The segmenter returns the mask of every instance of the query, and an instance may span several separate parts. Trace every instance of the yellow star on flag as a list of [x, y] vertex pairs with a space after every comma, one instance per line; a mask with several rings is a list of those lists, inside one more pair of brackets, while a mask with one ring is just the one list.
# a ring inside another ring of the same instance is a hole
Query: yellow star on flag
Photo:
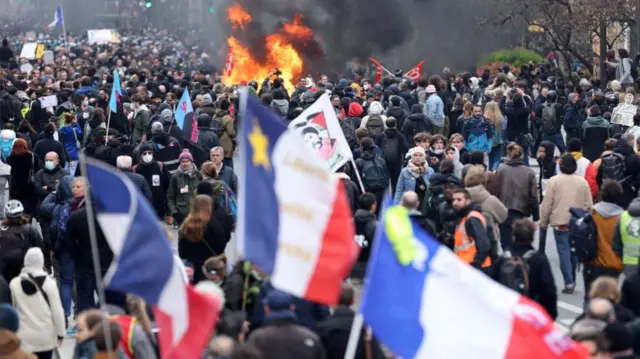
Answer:
[[253, 129], [248, 138], [252, 148], [253, 148], [253, 155], [252, 162], [254, 166], [263, 166], [266, 170], [270, 170], [270, 164], [268, 152], [268, 138], [264, 134], [261, 129], [258, 120], [254, 119], [253, 122]]

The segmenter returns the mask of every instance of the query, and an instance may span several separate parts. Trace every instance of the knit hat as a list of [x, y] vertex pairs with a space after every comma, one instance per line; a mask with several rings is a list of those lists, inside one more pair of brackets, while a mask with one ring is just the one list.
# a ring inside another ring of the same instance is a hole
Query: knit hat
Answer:
[[142, 144], [141, 144], [138, 149], [140, 154], [141, 155], [146, 152], [153, 152], [153, 149], [151, 145], [146, 143]]
[[409, 154], [410, 156], [414, 154], [415, 153], [423, 153], [421, 154], [426, 155], [426, 153], [425, 149], [419, 146], [415, 146], [417, 147], [412, 148], [409, 150]]
[[427, 94], [431, 94], [436, 93], [436, 90], [434, 85], [430, 85], [428, 86], [427, 86], [426, 90], [425, 90]]
[[202, 105], [209, 105], [213, 104], [213, 100], [210, 94], [207, 93], [202, 96]]
[[190, 153], [188, 149], [184, 149], [182, 153], [179, 156], [179, 161], [181, 162], [184, 160], [188, 160], [192, 162], [194, 161], [192, 154]]
[[14, 333], [17, 333], [19, 326], [19, 318], [17, 312], [14, 307], [8, 304], [0, 304], [0, 329], [8, 330]]

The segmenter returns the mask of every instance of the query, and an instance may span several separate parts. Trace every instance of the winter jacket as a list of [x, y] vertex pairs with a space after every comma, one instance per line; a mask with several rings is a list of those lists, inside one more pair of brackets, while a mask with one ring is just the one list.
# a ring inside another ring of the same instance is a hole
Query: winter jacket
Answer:
[[273, 111], [278, 115], [281, 117], [286, 117], [289, 111], [289, 103], [286, 99], [282, 99], [278, 100], [274, 99], [271, 104], [270, 106]]
[[529, 281], [529, 291], [526, 295], [541, 305], [554, 320], [557, 318], [557, 294], [555, 282], [549, 261], [545, 255], [536, 251], [532, 245], [514, 242], [509, 249], [512, 256], [521, 258], [529, 251], [533, 250], [536, 252], [527, 260]]
[[220, 137], [220, 144], [224, 150], [224, 158], [231, 158], [233, 154], [234, 146], [235, 148], [234, 142], [236, 135], [233, 119], [230, 115], [228, 111], [218, 110], [215, 116], [221, 118], [222, 124], [222, 134]]
[[445, 123], [445, 113], [444, 104], [441, 98], [435, 94], [431, 94], [425, 102], [423, 112], [427, 118], [431, 120], [434, 126], [440, 127], [444, 127]]
[[134, 173], [130, 171], [122, 171], [123, 174], [128, 177], [131, 181], [149, 201], [152, 201], [152, 195], [150, 187], [145, 178], [141, 175]]
[[[88, 222], [86, 208], [80, 208], [70, 213], [67, 223], [67, 229], [65, 235], [65, 244], [72, 258], [74, 259], [76, 268], [80, 267], [94, 274], [93, 258], [89, 233]], [[103, 276], [110, 266], [113, 259], [113, 254], [100, 227], [96, 221], [95, 225], [101, 269]]]
[[583, 154], [588, 160], [592, 162], [599, 158], [604, 148], [604, 142], [611, 136], [609, 122], [600, 116], [596, 117], [588, 117], [582, 125], [582, 130]]
[[483, 185], [472, 186], [465, 189], [470, 193], [471, 199], [471, 203], [480, 207], [482, 213], [487, 221], [487, 225], [491, 227], [494, 240], [499, 240], [500, 236], [499, 228], [499, 224], [502, 224], [507, 218], [508, 214], [508, 210], [502, 202], [496, 197], [490, 194]]
[[356, 235], [362, 235], [369, 244], [369, 246], [364, 247], [361, 249], [358, 261], [361, 262], [366, 263], [369, 257], [370, 252], [374, 237], [377, 226], [377, 220], [375, 214], [371, 213], [371, 212], [364, 209], [358, 209], [354, 216], [354, 220]]
[[65, 168], [67, 160], [67, 154], [65, 148], [62, 143], [54, 139], [52, 135], [45, 135], [43, 139], [38, 140], [34, 146], [33, 151], [39, 159], [44, 159], [47, 153], [52, 152], [57, 153], [59, 159], [60, 167]]
[[125, 155], [132, 157], [135, 157], [133, 153], [133, 147], [126, 141], [126, 137], [122, 137], [118, 138], [112, 138], [104, 145], [97, 147], [94, 154], [95, 158], [99, 159], [109, 164], [114, 167], [117, 167], [117, 157]]
[[218, 172], [218, 179], [223, 181], [233, 192], [237, 194], [238, 185], [237, 182], [237, 176], [232, 168], [223, 165], [221, 169]]
[[[588, 184], [593, 198], [595, 198], [598, 192], [597, 177], [597, 172], [591, 161], [583, 157], [582, 153], [578, 152], [572, 152], [572, 154], [577, 163], [577, 168], [574, 174], [579, 176], [585, 179]], [[556, 173], [560, 174], [561, 172], [558, 164], [556, 164]]]
[[43, 131], [51, 116], [49, 112], [46, 111], [46, 109], [42, 108], [40, 100], [37, 99], [32, 101], [30, 106], [30, 110], [27, 115], [27, 119], [33, 127], [35, 131], [39, 133]]
[[219, 146], [219, 139], [214, 129], [211, 128], [212, 118], [207, 115], [203, 114], [197, 117], [198, 127], [198, 143], [206, 153], [209, 153], [210, 149]]
[[359, 128], [366, 128], [369, 119], [371, 115], [379, 115], [381, 118], [383, 122], [384, 127], [386, 128], [386, 124], [385, 121], [387, 117], [383, 114], [383, 107], [381, 103], [380, 105], [380, 102], [375, 101], [370, 104], [368, 109], [367, 112], [368, 115], [363, 118], [360, 124]]
[[501, 108], [504, 114], [507, 118], [507, 128], [505, 138], [509, 141], [515, 141], [525, 134], [529, 133], [529, 120], [531, 111], [522, 100], [516, 102], [512, 104], [506, 104], [506, 97], [501, 98]]
[[[340, 306], [334, 309], [333, 314], [320, 323], [316, 326], [315, 333], [319, 336], [325, 350], [327, 359], [343, 359], [345, 354], [355, 313], [351, 308]], [[367, 359], [365, 352], [365, 330], [362, 330], [358, 342], [356, 353], [354, 359]], [[370, 359], [382, 359], [386, 358], [376, 338], [372, 338], [371, 344], [372, 354]]]
[[[393, 203], [396, 204], [400, 203], [402, 196], [405, 192], [411, 191], [415, 191], [416, 177], [412, 173], [408, 167], [404, 167], [400, 173], [396, 187]], [[427, 169], [423, 177], [426, 185], [429, 185], [431, 178], [435, 175], [435, 171], [431, 167], [427, 167]]]
[[636, 272], [626, 276], [626, 278], [622, 284], [621, 291], [621, 299], [620, 304], [625, 307], [630, 309], [636, 317], [640, 317], [640, 273]]
[[544, 190], [549, 179], [556, 174], [556, 167], [557, 163], [554, 157], [555, 146], [552, 142], [546, 141], [542, 141], [539, 146], [545, 148], [545, 158], [543, 159], [537, 158], [538, 163], [540, 168], [540, 173], [538, 177], [539, 197], [541, 201], [543, 198]]
[[36, 207], [38, 200], [38, 198], [34, 189], [34, 183], [29, 183], [29, 175], [32, 171], [34, 175], [40, 170], [41, 166], [40, 158], [32, 153], [26, 153], [28, 154], [11, 156], [7, 160], [7, 164], [11, 166], [10, 198], [20, 200], [23, 205], [26, 214], [34, 215], [38, 212]]
[[347, 116], [348, 115], [347, 119], [351, 121], [355, 129], [360, 128], [362, 117], [364, 110], [361, 104], [357, 102], [352, 102], [349, 104]]
[[215, 108], [212, 103], [211, 105], [203, 105], [196, 109], [196, 116], [200, 115], [200, 114], [204, 113], [208, 115], [212, 118], [216, 115], [216, 108]]
[[137, 144], [141, 142], [143, 138], [150, 123], [150, 110], [143, 104], [139, 109], [135, 110], [133, 116], [132, 125], [132, 140], [133, 144]]
[[523, 160], [519, 159], [513, 159], [505, 163], [500, 165], [496, 171], [491, 186], [497, 189], [498, 197], [508, 210], [514, 210], [519, 212], [525, 216], [533, 216], [533, 220], [537, 221], [539, 217], [539, 211], [538, 192], [536, 176], [534, 172], [531, 168], [525, 166]]
[[[59, 292], [55, 280], [43, 271], [30, 273], [24, 268], [22, 273], [10, 282], [13, 304], [19, 316], [21, 325], [17, 334], [21, 341], [21, 347], [27, 352], [39, 352], [52, 350], [57, 347], [57, 339], [65, 337], [65, 319]], [[37, 286], [41, 287], [47, 298], [40, 291]]]
[[417, 104], [412, 106], [410, 114], [406, 118], [403, 126], [397, 128], [400, 128], [408, 143], [410, 148], [415, 147], [414, 137], [417, 133], [424, 132], [433, 133], [433, 123], [423, 112], [423, 108], [421, 104]]
[[0, 332], [0, 359], [37, 359], [37, 356], [26, 351], [21, 348], [21, 341], [16, 334], [8, 330], [2, 329]]
[[185, 216], [189, 213], [191, 200], [199, 182], [203, 179], [201, 173], [194, 168], [190, 174], [185, 173], [178, 171], [172, 176], [167, 194], [168, 215], [175, 216], [175, 214], [179, 214]]
[[581, 111], [578, 104], [570, 104], [565, 105], [565, 111], [563, 123], [565, 131], [569, 133], [574, 133], [580, 129], [582, 129], [582, 125], [584, 121], [582, 114], [581, 116]]
[[[375, 138], [375, 144], [382, 149], [383, 154], [382, 157], [384, 158], [391, 176], [395, 181], [398, 177], [402, 169], [405, 155], [409, 150], [409, 146], [405, 137], [395, 128], [387, 128]], [[396, 151], [392, 151], [392, 146], [390, 145], [392, 141], [397, 141], [396, 147]]]
[[[467, 236], [473, 239], [477, 251], [470, 265], [480, 270], [483, 263], [491, 254], [491, 250], [492, 244], [485, 226], [478, 218], [471, 216], [466, 219], [465, 224], [465, 231]], [[459, 214], [460, 222], [464, 218], [468, 216], [470, 211], [482, 211], [479, 207], [472, 205]], [[456, 232], [460, 230], [457, 227]]]
[[[374, 161], [378, 165], [383, 168], [387, 179], [389, 179], [389, 171], [385, 160], [380, 156], [370, 151], [366, 151], [355, 161], [358, 172], [362, 175], [363, 173], [364, 165], [366, 161]], [[364, 183], [365, 190], [369, 190], [366, 183]], [[363, 182], [367, 182], [364, 180], [363, 178]]]
[[159, 218], [164, 218], [167, 210], [167, 193], [171, 179], [171, 176], [166, 166], [160, 166], [160, 162], [154, 160], [152, 163], [148, 164], [142, 162], [135, 166], [134, 165], [133, 171], [143, 177], [150, 189], [152, 201], [151, 202]]
[[273, 320], [263, 327], [258, 329], [249, 336], [247, 343], [258, 349], [263, 354], [262, 359], [280, 359], [285, 358], [308, 359], [322, 359], [326, 358], [323, 346], [318, 336], [310, 330], [296, 323], [295, 319], [285, 319], [283, 320]]
[[[622, 155], [625, 159], [625, 172], [624, 176], [626, 179], [622, 184], [624, 192], [624, 195], [621, 203], [619, 203], [623, 208], [627, 208], [631, 202], [637, 195], [640, 184], [640, 155], [634, 153], [633, 148], [625, 141], [618, 141], [614, 150], [614, 152]], [[597, 173], [596, 178], [596, 182], [598, 183], [601, 173]]]
[[11, 95], [7, 92], [1, 89], [0, 94], [0, 124], [5, 125], [3, 124], [11, 122], [15, 124], [19, 124], [23, 120], [23, 116], [21, 110], [22, 106], [20, 100], [15, 96]]
[[350, 178], [346, 173], [336, 172], [335, 175], [336, 178], [340, 179], [344, 186], [346, 195], [352, 211], [351, 213], [354, 214], [358, 208], [358, 202], [360, 194], [360, 190], [357, 184], [353, 181]]
[[154, 159], [159, 162], [163, 162], [164, 166], [168, 169], [169, 173], [174, 174], [177, 170], [179, 166], [179, 156], [182, 152], [182, 148], [178, 141], [165, 132], [161, 132], [153, 135], [151, 143], [154, 153]]
[[[63, 169], [58, 165], [51, 172], [45, 168], [38, 171], [35, 175], [34, 189], [40, 201], [44, 200], [45, 197], [50, 193], [57, 190], [58, 184], [63, 176], [68, 175], [67, 171]], [[45, 189], [44, 187], [48, 187]]]
[[560, 173], [549, 180], [541, 206], [540, 223], [540, 228], [544, 228], [562, 226], [569, 224], [570, 214], [569, 209], [573, 207], [586, 210], [592, 207], [593, 203], [589, 187], [585, 179], [577, 175], [569, 175]]
[[612, 269], [622, 273], [623, 267], [621, 259], [613, 250], [613, 240], [616, 229], [618, 227], [619, 219], [624, 211], [619, 205], [607, 202], [598, 202], [593, 206], [592, 213], [598, 236], [597, 241], [597, 257], [585, 263], [604, 268]]
[[408, 115], [403, 108], [399, 106], [394, 106], [396, 107], [390, 107], [386, 112], [386, 116], [389, 117], [394, 117], [397, 121], [396, 127], [402, 130], [405, 119]]
[[79, 157], [78, 155], [79, 147], [78, 147], [82, 142], [83, 131], [77, 123], [73, 125], [67, 125], [63, 127], [59, 131], [59, 136], [60, 142], [62, 142], [69, 157], [69, 161], [78, 161]]

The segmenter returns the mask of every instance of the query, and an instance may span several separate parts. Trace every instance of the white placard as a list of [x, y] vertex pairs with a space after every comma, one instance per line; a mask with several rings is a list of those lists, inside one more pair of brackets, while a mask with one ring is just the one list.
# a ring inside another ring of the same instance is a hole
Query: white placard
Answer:
[[51, 95], [49, 96], [41, 97], [40, 100], [42, 109], [43, 108], [51, 107], [55, 107], [58, 105], [58, 101], [57, 96], [53, 95]]
[[30, 42], [24, 44], [20, 54], [20, 58], [24, 58], [30, 60], [31, 60], [35, 59], [37, 44], [36, 42]]

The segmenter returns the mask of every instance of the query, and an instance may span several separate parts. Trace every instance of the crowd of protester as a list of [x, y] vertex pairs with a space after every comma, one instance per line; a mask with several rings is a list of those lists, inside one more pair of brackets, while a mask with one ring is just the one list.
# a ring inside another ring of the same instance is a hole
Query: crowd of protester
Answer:
[[[400, 77], [386, 77], [378, 84], [356, 74], [351, 78], [301, 77], [291, 92], [276, 74], [226, 87], [198, 53], [169, 43], [130, 36], [121, 44], [93, 46], [79, 39], [71, 46], [55, 46], [53, 65], [36, 59], [30, 72], [21, 71], [7, 40], [0, 49], [0, 195], [8, 191], [0, 234], [0, 351], [6, 358], [50, 358], [66, 337], [75, 336], [74, 358], [97, 358], [110, 348], [125, 358], [155, 358], [159, 355], [153, 315], [139, 297], [106, 291], [107, 311], [96, 309], [97, 278], [105, 275], [113, 256], [100, 230], [97, 239], [102, 273], [94, 273], [85, 198], [86, 184], [78, 164], [81, 152], [118, 168], [150, 202], [160, 220], [179, 231], [176, 239], [168, 229], [184, 268], [184, 280], [221, 299], [225, 305], [210, 345], [202, 350], [204, 358], [344, 358], [358, 292], [349, 280], [342, 285], [338, 306], [330, 308], [277, 291], [259, 269], [242, 260], [231, 262], [224, 253], [236, 230], [238, 181], [233, 166], [239, 118], [238, 88], [245, 88], [288, 123], [327, 92], [355, 161], [334, 173], [345, 186], [362, 250], [350, 278], [355, 282], [362, 279], [375, 237], [377, 219], [385, 192], [391, 192], [394, 204], [405, 206], [414, 220], [462, 260], [506, 286], [537, 301], [554, 319], [558, 316], [556, 282], [545, 250], [548, 236], [555, 240], [565, 294], [585, 293], [585, 313], [571, 326], [569, 335], [591, 347], [592, 358], [632, 358], [640, 342], [640, 202], [637, 198], [640, 184], [640, 114], [634, 116], [632, 127], [610, 121], [617, 106], [639, 102], [640, 79], [634, 83], [626, 51], [620, 50], [620, 61], [609, 65], [607, 85], [583, 72], [564, 74], [552, 64], [532, 64], [513, 69], [507, 63], [498, 73], [452, 73], [449, 69], [414, 81]], [[198, 143], [189, 141], [175, 123], [175, 105], [188, 88], [198, 126]], [[362, 332], [356, 358], [385, 358], [374, 332]], [[112, 113], [109, 102], [114, 82], [113, 71], [118, 71], [122, 86], [118, 113]], [[583, 267], [584, 288], [575, 288], [578, 263]], [[56, 96], [59, 106], [42, 106], [45, 96]], [[537, 161], [539, 173], [530, 167], [533, 158]]]

